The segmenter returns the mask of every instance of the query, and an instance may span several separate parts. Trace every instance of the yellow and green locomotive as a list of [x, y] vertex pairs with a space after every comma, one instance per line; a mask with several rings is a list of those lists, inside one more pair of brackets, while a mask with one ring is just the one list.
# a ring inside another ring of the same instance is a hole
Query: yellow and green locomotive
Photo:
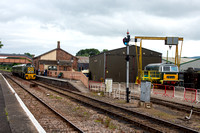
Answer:
[[179, 83], [179, 71], [177, 66], [173, 64], [166, 64], [162, 63], [158, 63], [156, 64], [150, 64], [146, 66], [145, 65], [145, 70], [143, 71], [142, 80], [152, 81], [150, 82], [155, 83], [156, 83], [172, 85], [178, 85]]
[[36, 79], [36, 75], [34, 66], [31, 64], [23, 64], [19, 65], [16, 65], [12, 67], [12, 74], [15, 75], [16, 75], [28, 80], [31, 79]]

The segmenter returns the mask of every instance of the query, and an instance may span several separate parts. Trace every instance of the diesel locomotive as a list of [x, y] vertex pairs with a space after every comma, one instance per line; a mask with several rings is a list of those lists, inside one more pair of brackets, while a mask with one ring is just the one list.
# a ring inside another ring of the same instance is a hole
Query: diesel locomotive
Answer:
[[179, 71], [177, 66], [173, 64], [155, 63], [157, 64], [150, 64], [146, 66], [145, 67], [145, 68], [142, 74], [142, 80], [151, 81], [149, 82], [155, 83], [171, 85], [178, 85], [180, 81], [179, 80]]
[[23, 64], [19, 65], [16, 65], [12, 67], [12, 74], [15, 75], [20, 76], [20, 77], [25, 79], [28, 80], [32, 79], [36, 79], [36, 75], [34, 66], [31, 64]]

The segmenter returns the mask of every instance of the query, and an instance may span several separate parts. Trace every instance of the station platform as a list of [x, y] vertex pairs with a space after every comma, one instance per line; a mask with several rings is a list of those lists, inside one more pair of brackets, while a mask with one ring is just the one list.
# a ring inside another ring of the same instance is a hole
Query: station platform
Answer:
[[[72, 87], [78, 90], [83, 93], [89, 93], [89, 89], [84, 86], [81, 81], [75, 80], [66, 79], [62, 78], [58, 78], [46, 76], [37, 75], [38, 78], [49, 79], [50, 80], [57, 81], [70, 84]], [[63, 85], [65, 86], [64, 83]]]
[[20, 104], [20, 100], [21, 100], [18, 96], [7, 83], [1, 73], [0, 74], [0, 133], [32, 133], [45, 132], [43, 128], [39, 125], [38, 124], [34, 117], [30, 115], [30, 110], [28, 114], [27, 112], [27, 107], [25, 110], [22, 100]]

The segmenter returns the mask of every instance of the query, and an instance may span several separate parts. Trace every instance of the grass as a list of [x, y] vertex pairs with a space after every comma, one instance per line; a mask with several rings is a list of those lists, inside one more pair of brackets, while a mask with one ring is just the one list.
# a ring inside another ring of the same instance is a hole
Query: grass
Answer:
[[110, 118], [108, 117], [105, 118], [105, 120], [102, 118], [100, 117], [96, 119], [95, 122], [103, 124], [106, 128], [112, 129], [116, 129], [118, 127], [112, 123]]
[[171, 115], [164, 112], [159, 111], [155, 111], [154, 109], [153, 114], [154, 115], [160, 118], [168, 119], [173, 120], [173, 119], [177, 119], [177, 116]]
[[92, 92], [90, 93], [94, 96], [103, 97], [105, 96], [104, 93], [104, 92]]
[[81, 117], [82, 117], [87, 120], [87, 118], [88, 120], [91, 115], [89, 112], [85, 111], [86, 110], [79, 105], [79, 104], [77, 106], [72, 109], [73, 112], [76, 116]]
[[87, 112], [83, 112], [83, 113], [85, 117], [89, 117], [89, 113]]
[[9, 70], [8, 70], [0, 68], [1, 71], [11, 72], [10, 68]]
[[105, 127], [109, 127], [111, 120], [109, 117], [106, 117], [106, 119], [104, 123]]
[[125, 104], [126, 104], [126, 101], [121, 99], [120, 99], [116, 101], [116, 103]]
[[62, 99], [62, 97], [50, 95], [49, 96], [50, 99], [55, 99], [53, 98], [60, 100], [58, 99]]
[[80, 105], [78, 103], [78, 107], [77, 105], [73, 110], [74, 111], [78, 111], [80, 109]]
[[49, 95], [50, 99], [53, 99], [55, 97], [53, 95]]
[[109, 128], [110, 129], [117, 129], [117, 126], [112, 123], [110, 123]]
[[7, 118], [8, 122], [9, 121], [7, 109], [6, 111], [6, 107], [4, 110], [5, 110], [5, 114]]
[[62, 99], [62, 97], [57, 96], [54, 98], [58, 99]]
[[94, 121], [98, 123], [103, 123], [104, 119], [103, 121], [103, 118], [100, 118], [100, 117]]

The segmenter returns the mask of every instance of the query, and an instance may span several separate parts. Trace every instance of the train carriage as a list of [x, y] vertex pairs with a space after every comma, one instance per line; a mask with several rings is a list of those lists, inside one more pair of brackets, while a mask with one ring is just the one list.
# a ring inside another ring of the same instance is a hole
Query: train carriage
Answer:
[[29, 64], [23, 64], [19, 65], [16, 65], [12, 67], [12, 73], [13, 75], [17, 75], [23, 78], [28, 80], [31, 79], [35, 79], [36, 77], [35, 69], [33, 65]]

